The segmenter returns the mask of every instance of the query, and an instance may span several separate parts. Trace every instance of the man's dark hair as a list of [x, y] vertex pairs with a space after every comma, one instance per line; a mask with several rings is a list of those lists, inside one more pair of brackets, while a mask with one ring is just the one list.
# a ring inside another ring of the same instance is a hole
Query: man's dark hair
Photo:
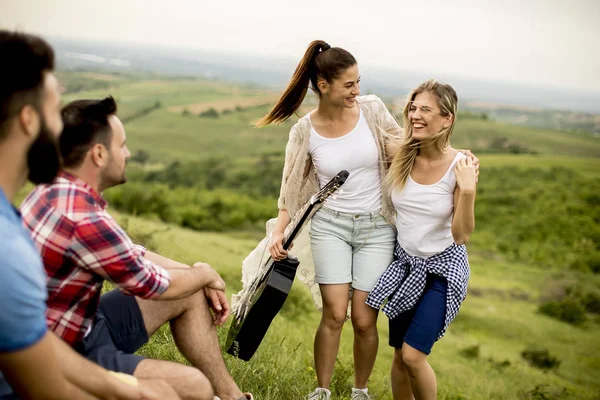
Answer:
[[0, 67], [0, 138], [1, 141], [8, 132], [6, 125], [7, 121], [19, 113], [25, 105], [30, 104], [40, 110], [41, 108], [44, 77], [44, 72], [54, 70], [54, 52], [51, 46], [40, 37], [23, 33], [0, 30], [0, 53], [2, 60]]
[[66, 105], [61, 112], [64, 125], [63, 131], [60, 137], [60, 150], [64, 167], [76, 167], [80, 166], [89, 150], [95, 145], [100, 143], [109, 149], [112, 137], [112, 133], [108, 119], [111, 115], [115, 115], [117, 111], [117, 105], [113, 97], [110, 96], [102, 100], [76, 100]]

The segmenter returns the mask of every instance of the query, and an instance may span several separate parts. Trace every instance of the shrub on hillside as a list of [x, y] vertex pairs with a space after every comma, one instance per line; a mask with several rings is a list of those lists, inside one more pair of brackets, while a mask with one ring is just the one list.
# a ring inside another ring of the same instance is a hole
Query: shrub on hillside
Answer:
[[219, 116], [219, 112], [215, 109], [211, 107], [207, 110], [199, 114], [199, 117], [218, 118]]
[[596, 274], [600, 273], [600, 252], [594, 250], [596, 249], [592, 249], [591, 252], [585, 252], [582, 254], [571, 263], [571, 268], [576, 270], [583, 271], [590, 271]]
[[551, 301], [544, 304], [540, 305], [538, 309], [541, 313], [568, 323], [574, 325], [581, 325], [588, 320], [587, 319], [586, 311], [582, 304], [575, 298], [571, 297], [568, 297], [560, 301]]
[[165, 185], [132, 183], [106, 191], [106, 197], [110, 204], [117, 209], [131, 214], [156, 218], [166, 222], [173, 223], [196, 230], [222, 231], [263, 227], [265, 221], [276, 215], [276, 202], [259, 198], [254, 198], [241, 194], [225, 190], [209, 191], [196, 188], [170, 188]]
[[262, 154], [251, 160], [237, 160], [220, 157], [210, 157], [204, 160], [196, 162], [181, 163], [176, 160], [163, 169], [146, 173], [142, 179], [146, 182], [159, 182], [174, 188], [179, 186], [194, 187], [205, 189], [226, 189], [253, 196], [269, 196], [273, 198], [279, 195], [281, 180], [281, 170], [283, 166], [283, 160], [281, 155]]
[[600, 252], [600, 211], [594, 193], [600, 192], [600, 179], [585, 177], [572, 170], [564, 168], [538, 169], [521, 169], [514, 167], [486, 169], [482, 174], [478, 188], [478, 197], [475, 209], [477, 226], [472, 238], [481, 250], [498, 251], [511, 260], [558, 267], [572, 266], [587, 272], [600, 269], [597, 265]]
[[117, 209], [134, 215], [149, 216], [156, 216], [161, 220], [167, 222], [178, 222], [173, 203], [169, 199], [169, 192], [167, 188], [160, 186], [148, 187], [145, 185], [137, 183], [129, 183], [129, 184], [113, 188], [104, 193], [105, 197], [111, 205]]
[[552, 280], [542, 288], [542, 293], [540, 297], [540, 306], [538, 310], [542, 313], [557, 319], [576, 325], [581, 325], [588, 319], [586, 313], [591, 313], [600, 314], [600, 290], [594, 280], [585, 280], [582, 276], [578, 282], [575, 278], [560, 278]]
[[137, 150], [135, 154], [134, 154], [130, 157], [130, 161], [137, 162], [143, 164], [147, 163], [150, 159], [150, 155], [147, 151], [143, 150]]
[[557, 369], [561, 363], [559, 359], [549, 353], [548, 349], [543, 349], [535, 347], [531, 347], [522, 351], [521, 356], [532, 366], [539, 369], [546, 371]]
[[461, 350], [460, 354], [466, 358], [473, 359], [478, 358], [480, 354], [480, 346], [478, 345], [474, 345]]
[[600, 289], [594, 288], [595, 289], [590, 289], [581, 293], [580, 296], [582, 303], [588, 313], [600, 314]]
[[567, 389], [565, 388], [555, 390], [549, 389], [549, 386], [545, 384], [537, 384], [534, 388], [530, 390], [519, 394], [519, 399], [524, 400], [556, 400], [565, 398], [569, 398], [569, 394]]

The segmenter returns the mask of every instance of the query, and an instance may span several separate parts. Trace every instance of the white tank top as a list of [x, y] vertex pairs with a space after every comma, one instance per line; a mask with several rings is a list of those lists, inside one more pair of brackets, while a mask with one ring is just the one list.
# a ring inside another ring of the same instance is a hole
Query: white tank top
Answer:
[[426, 259], [441, 252], [454, 242], [451, 230], [454, 202], [454, 192], [456, 185], [456, 179], [454, 171], [454, 167], [459, 160], [466, 157], [463, 153], [457, 153], [450, 166], [442, 178], [436, 183], [429, 185], [422, 185], [416, 182], [409, 176], [405, 186], [402, 191], [392, 190], [392, 200], [397, 213], [396, 223], [398, 243], [410, 255]]
[[[327, 207], [342, 212], [368, 212], [381, 210], [381, 193], [378, 149], [373, 135], [361, 110], [358, 122], [354, 129], [346, 135], [336, 138], [327, 138], [320, 135], [311, 127], [309, 146], [309, 152], [316, 169], [321, 188], [343, 169], [349, 171], [349, 176], [342, 188], [342, 192], [336, 193], [335, 198], [331, 197], [327, 198]], [[310, 120], [310, 113], [306, 116]]]

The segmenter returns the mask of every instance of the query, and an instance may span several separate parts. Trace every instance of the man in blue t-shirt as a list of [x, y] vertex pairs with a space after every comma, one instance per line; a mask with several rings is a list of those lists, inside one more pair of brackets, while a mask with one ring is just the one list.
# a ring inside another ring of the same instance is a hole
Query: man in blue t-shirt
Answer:
[[28, 233], [22, 225], [20, 215], [12, 205], [16, 195], [27, 179], [36, 184], [52, 182], [59, 170], [60, 161], [57, 143], [63, 126], [60, 111], [60, 91], [58, 82], [53, 73], [54, 55], [52, 48], [41, 38], [31, 35], [0, 30], [0, 108], [0, 400], [23, 398], [38, 400], [61, 399], [114, 399], [125, 400], [178, 399], [172, 388], [161, 381], [142, 381], [139, 385], [124, 383], [134, 377], [117, 377], [80, 356], [69, 345], [47, 330], [45, 311], [47, 294], [46, 278], [40, 255]]

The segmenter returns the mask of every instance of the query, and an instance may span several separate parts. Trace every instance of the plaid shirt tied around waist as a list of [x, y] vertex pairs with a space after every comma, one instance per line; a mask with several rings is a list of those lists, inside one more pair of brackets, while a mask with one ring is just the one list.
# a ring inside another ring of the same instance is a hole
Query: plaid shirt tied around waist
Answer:
[[462, 303], [466, 297], [467, 287], [470, 274], [466, 246], [453, 244], [440, 253], [427, 259], [411, 256], [397, 243], [394, 253], [394, 260], [379, 279], [376, 285], [367, 298], [366, 304], [374, 308], [379, 309], [387, 298], [387, 303], [383, 308], [383, 312], [392, 320], [402, 313], [415, 307], [422, 296], [426, 286], [427, 274], [434, 274], [447, 279], [448, 287], [446, 298], [446, 310], [444, 327], [437, 337], [437, 341], [444, 335], [449, 325], [456, 316]]

